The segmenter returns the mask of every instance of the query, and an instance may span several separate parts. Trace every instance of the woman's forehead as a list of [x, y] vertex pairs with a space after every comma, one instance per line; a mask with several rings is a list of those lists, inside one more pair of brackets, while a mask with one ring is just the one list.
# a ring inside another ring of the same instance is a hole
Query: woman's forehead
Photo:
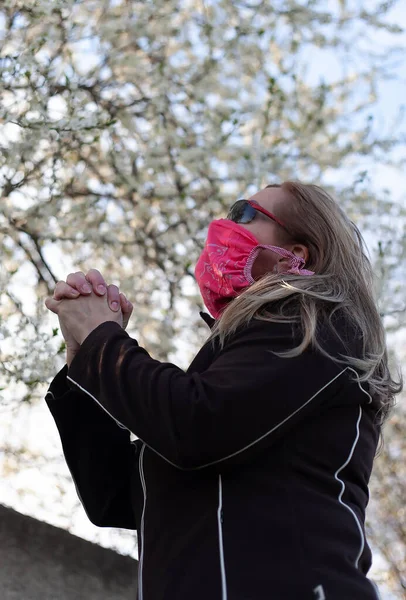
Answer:
[[279, 187], [273, 187], [271, 188], [266, 188], [259, 191], [250, 197], [249, 199], [254, 200], [260, 204], [264, 208], [273, 213], [281, 204], [285, 204], [289, 199], [289, 195], [286, 191]]

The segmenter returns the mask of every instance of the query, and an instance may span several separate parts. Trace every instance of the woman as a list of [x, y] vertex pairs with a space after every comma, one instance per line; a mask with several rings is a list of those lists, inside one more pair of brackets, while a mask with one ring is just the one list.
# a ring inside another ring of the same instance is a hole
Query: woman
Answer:
[[402, 384], [396, 384], [389, 374], [384, 331], [372, 294], [372, 272], [357, 229], [331, 197], [318, 186], [289, 182], [261, 190], [249, 200], [236, 202], [226, 219], [212, 221], [195, 273], [204, 300], [214, 319], [201, 312], [213, 331], [185, 373], [175, 365], [154, 360], [121, 326], [131, 309], [115, 287], [109, 287], [110, 299], [120, 300], [122, 311], [113, 312], [95, 290], [104, 281], [95, 270], [87, 274], [95, 293], [72, 300], [86, 277], [80, 272], [57, 284], [54, 299], [47, 299], [46, 306], [58, 314], [69, 349], [68, 363], [52, 381], [46, 400], [59, 429], [65, 456], [87, 515], [95, 525], [137, 529], [139, 542], [139, 600], [370, 600], [378, 597], [373, 583], [366, 576], [371, 564], [371, 553], [365, 538], [364, 522], [368, 496], [368, 483], [382, 425]]

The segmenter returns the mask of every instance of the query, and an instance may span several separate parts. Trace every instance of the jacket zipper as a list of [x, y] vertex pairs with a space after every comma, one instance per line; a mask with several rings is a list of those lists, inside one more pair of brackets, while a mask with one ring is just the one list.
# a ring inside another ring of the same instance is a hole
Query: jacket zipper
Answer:
[[139, 461], [139, 468], [140, 478], [142, 486], [144, 498], [143, 509], [142, 513], [140, 530], [141, 546], [141, 553], [139, 557], [138, 580], [138, 600], [143, 600], [143, 588], [142, 584], [143, 568], [144, 550], [145, 542], [144, 531], [145, 513], [147, 496], [146, 493], [146, 486], [144, 474], [143, 461], [143, 456], [145, 448], [145, 443], [143, 445], [140, 452]]

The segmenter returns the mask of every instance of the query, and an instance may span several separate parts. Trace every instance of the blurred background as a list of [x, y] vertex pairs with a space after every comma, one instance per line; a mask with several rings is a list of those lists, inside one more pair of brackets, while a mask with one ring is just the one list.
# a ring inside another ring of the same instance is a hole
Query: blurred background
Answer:
[[[137, 542], [135, 532], [94, 527], [87, 519], [66, 466], [56, 428], [43, 399], [50, 382], [65, 362], [64, 345], [56, 316], [45, 309], [44, 300], [70, 272], [96, 268], [135, 304], [128, 331], [158, 360], [170, 360], [185, 369], [209, 333], [198, 314], [203, 307], [193, 272], [210, 220], [224, 216], [228, 205], [268, 184], [292, 178], [319, 184], [331, 191], [363, 233], [376, 272], [376, 293], [386, 330], [392, 365], [406, 365], [406, 124], [406, 5], [404, 1], [346, 0], [94, 0], [2, 0], [0, 12], [0, 504], [137, 559]], [[377, 582], [383, 600], [406, 599], [406, 409], [403, 395], [385, 428], [385, 444], [374, 464], [367, 528], [375, 559], [370, 575]]]

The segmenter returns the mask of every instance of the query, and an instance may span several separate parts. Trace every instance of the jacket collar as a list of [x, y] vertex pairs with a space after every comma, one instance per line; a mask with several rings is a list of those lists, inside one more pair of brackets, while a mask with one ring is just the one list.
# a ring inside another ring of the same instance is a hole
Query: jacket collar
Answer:
[[199, 312], [199, 313], [201, 317], [210, 328], [211, 329], [214, 325], [216, 321], [216, 320], [207, 313], [202, 311]]

